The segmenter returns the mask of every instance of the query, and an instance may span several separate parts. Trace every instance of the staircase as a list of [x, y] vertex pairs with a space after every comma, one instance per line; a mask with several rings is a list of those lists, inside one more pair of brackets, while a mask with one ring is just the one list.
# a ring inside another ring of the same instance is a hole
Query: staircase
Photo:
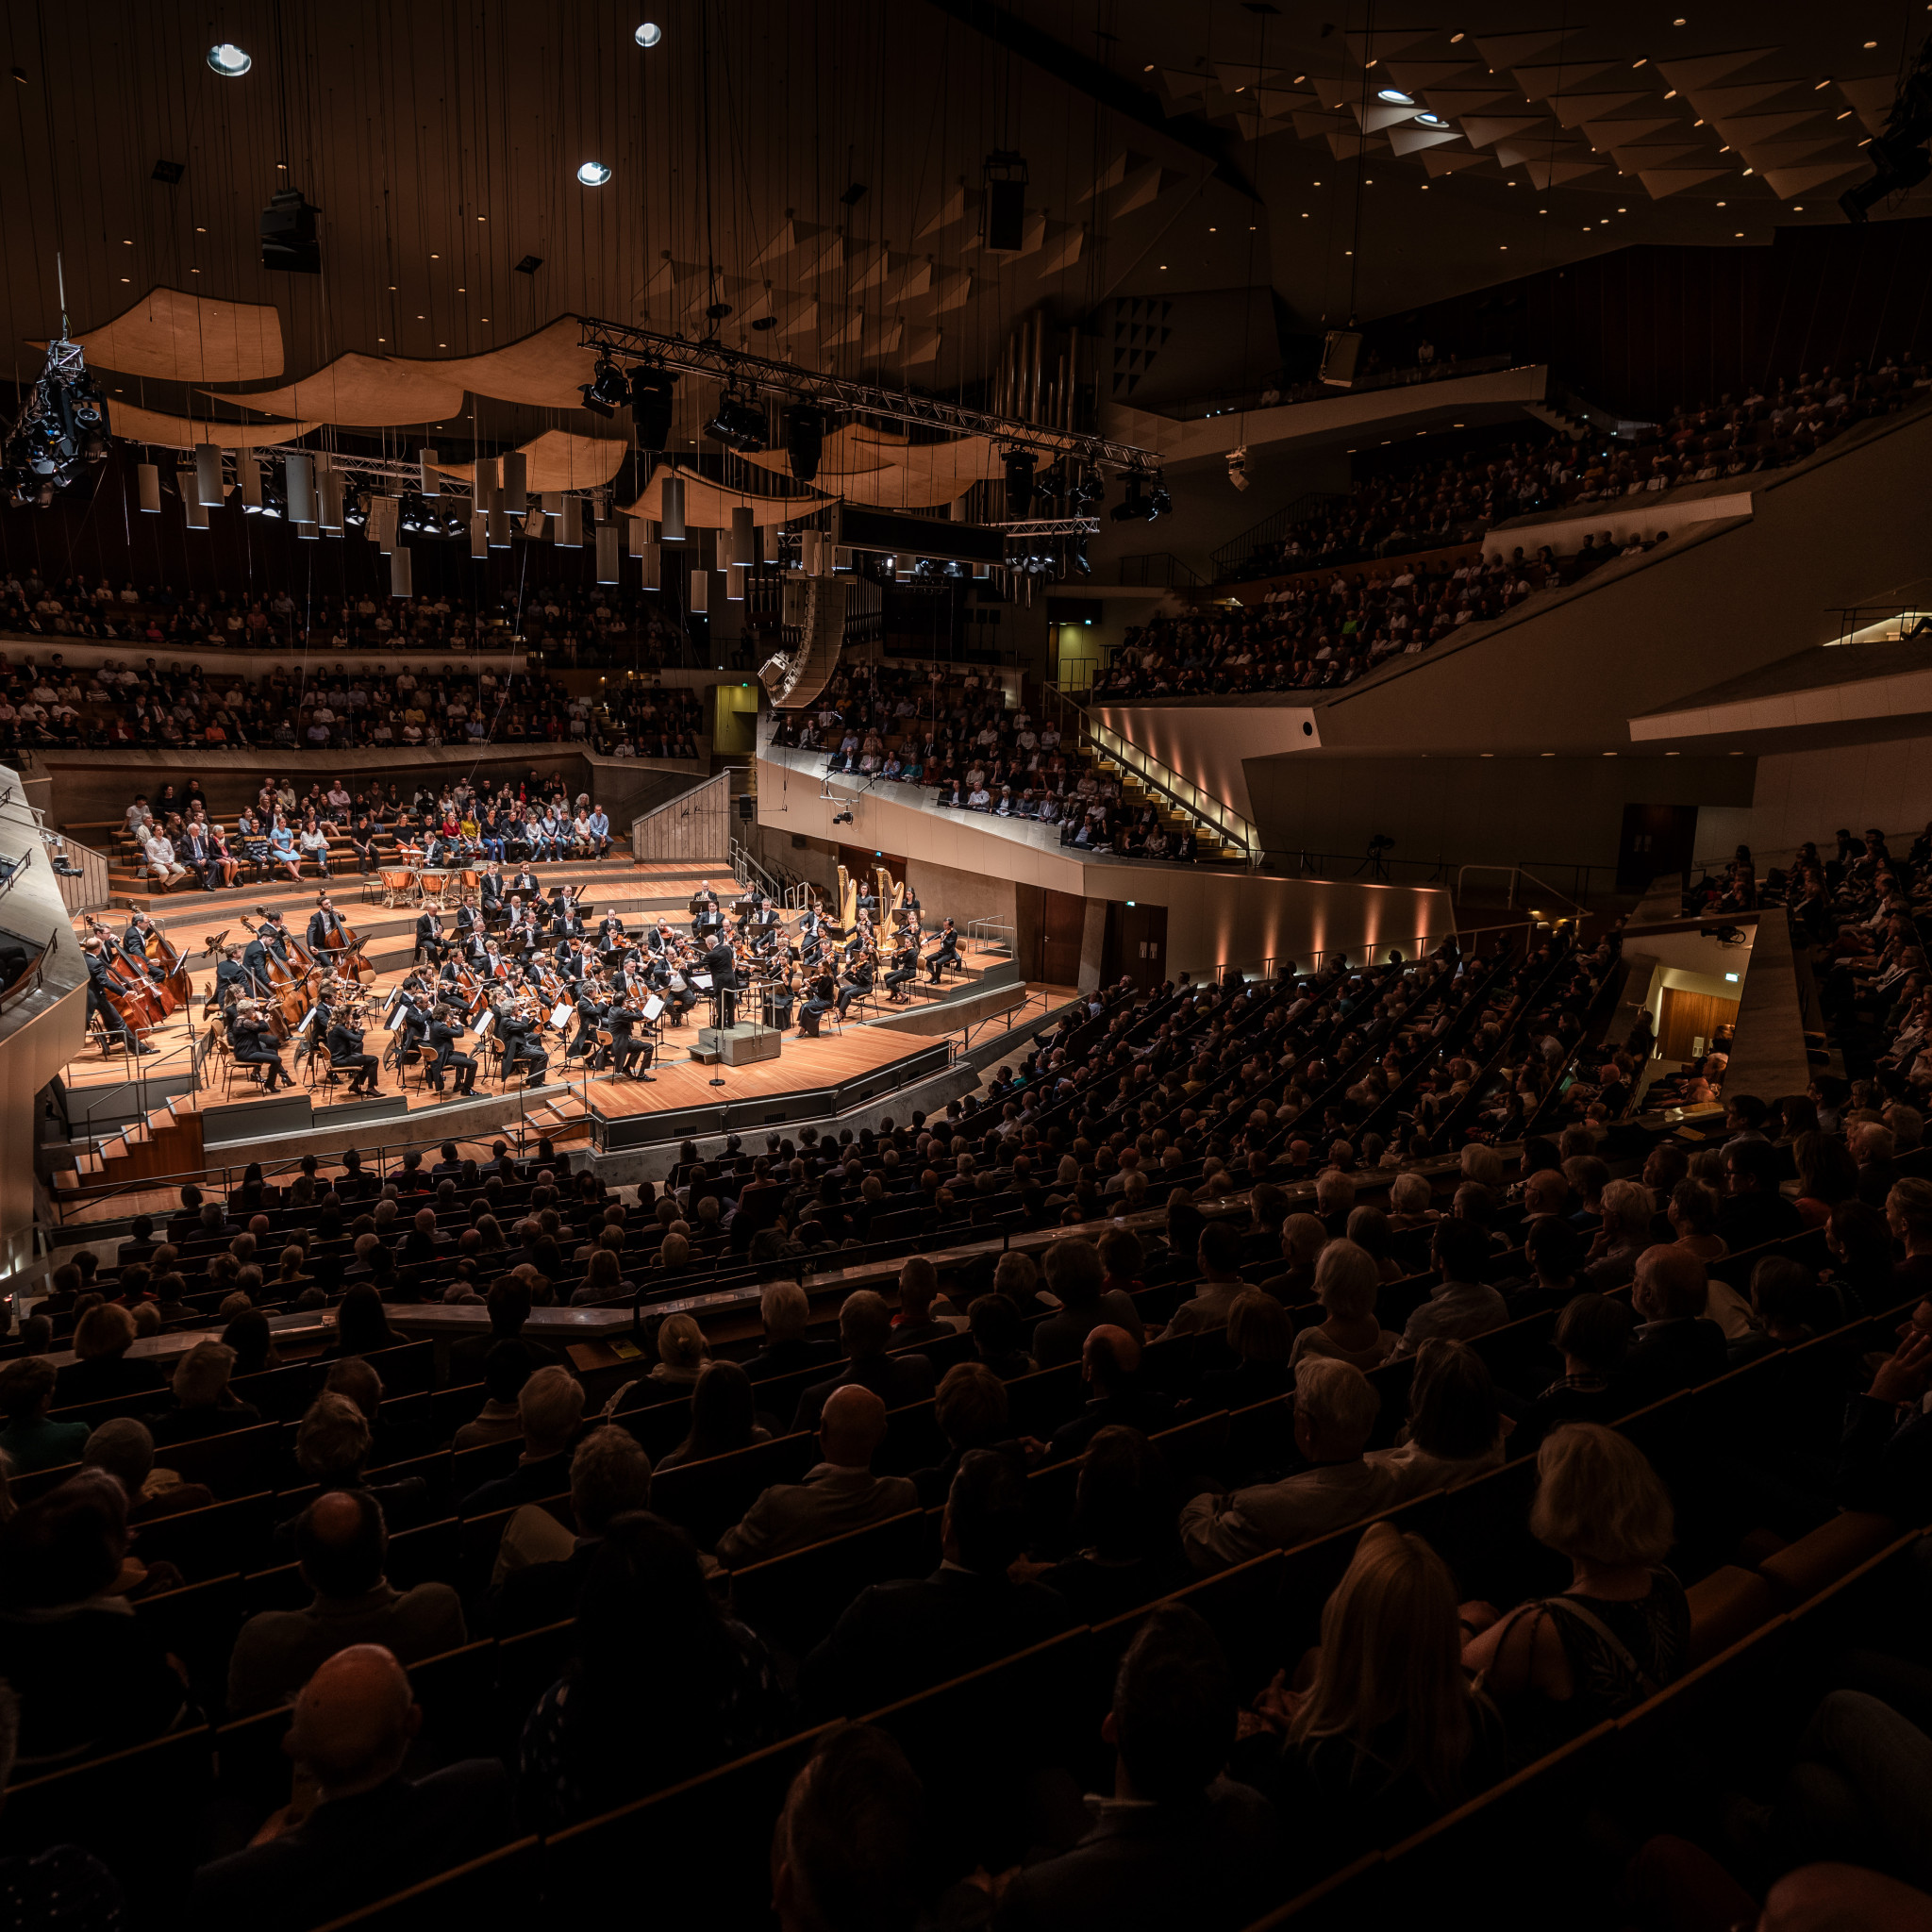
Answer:
[[77, 1201], [108, 1193], [140, 1181], [197, 1173], [204, 1167], [202, 1117], [192, 1109], [181, 1110], [172, 1097], [162, 1105], [111, 1134], [76, 1148], [72, 1168], [56, 1168], [50, 1176], [51, 1192], [59, 1200]]

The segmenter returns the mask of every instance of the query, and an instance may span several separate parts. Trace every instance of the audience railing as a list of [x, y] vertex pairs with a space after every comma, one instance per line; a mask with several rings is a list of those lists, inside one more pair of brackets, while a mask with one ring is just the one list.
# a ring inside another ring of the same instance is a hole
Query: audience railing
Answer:
[[1264, 546], [1278, 540], [1292, 526], [1324, 511], [1329, 506], [1348, 500], [1346, 492], [1313, 491], [1305, 492], [1213, 552], [1214, 578], [1217, 582]]
[[1064, 738], [1070, 736], [1094, 758], [1111, 761], [1237, 848], [1245, 863], [1258, 864], [1262, 851], [1258, 828], [1230, 807], [1121, 735], [1101, 724], [1056, 685], [1043, 685], [1048, 714]]
[[[42, 836], [53, 860], [62, 902], [70, 915], [102, 910], [109, 904], [109, 862], [107, 856], [62, 835], [43, 831]], [[63, 858], [68, 862], [69, 870], [57, 863]]]
[[1470, 874], [1502, 874], [1508, 879], [1507, 907], [1513, 910], [1516, 907], [1519, 886], [1524, 883], [1537, 888], [1546, 894], [1562, 900], [1578, 914], [1587, 914], [1589, 908], [1571, 895], [1553, 886], [1523, 864], [1507, 865], [1477, 862], [1469, 862], [1458, 866], [1456, 876], [1456, 895], [1458, 900], [1465, 895], [1465, 877]]
[[965, 929], [969, 951], [976, 951], [983, 954], [1003, 948], [1008, 957], [1017, 958], [1017, 927], [1012, 922], [995, 918], [968, 920]]
[[1932, 608], [1920, 605], [1888, 605], [1876, 607], [1830, 608], [1824, 614], [1837, 622], [1837, 635], [1825, 641], [1828, 648], [1857, 642], [1903, 641], [1932, 633]]

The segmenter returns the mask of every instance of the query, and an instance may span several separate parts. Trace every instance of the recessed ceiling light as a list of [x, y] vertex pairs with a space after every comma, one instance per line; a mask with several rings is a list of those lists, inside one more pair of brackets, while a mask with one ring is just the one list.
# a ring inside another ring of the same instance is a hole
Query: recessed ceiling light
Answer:
[[1413, 97], [1402, 90], [1394, 87], [1385, 87], [1377, 91], [1377, 99], [1386, 104], [1403, 107], [1414, 107]]
[[658, 24], [647, 21], [639, 25], [635, 31], [634, 38], [637, 43], [641, 47], [647, 48], [655, 46], [661, 42], [663, 30]]
[[1422, 110], [1416, 114], [1415, 119], [1421, 125], [1430, 127], [1441, 127], [1447, 125], [1442, 116], [1431, 110]]
[[1684, 17], [1674, 18], [1673, 23], [1674, 26], [1681, 28], [1687, 25], [1687, 21]]
[[1836, 115], [1836, 120], [1840, 121], [1850, 116], [1853, 110], [1848, 108]]
[[1455, 44], [1458, 43], [1466, 37], [1464, 32], [1459, 31], [1450, 37], [1450, 43]]
[[207, 65], [218, 75], [224, 77], [240, 77], [246, 75], [252, 67], [252, 57], [243, 49], [234, 43], [223, 42], [209, 48], [206, 56]]
[[1647, 56], [1638, 59], [1632, 63], [1633, 70], [1640, 69], [1647, 64]]
[[576, 170], [576, 177], [581, 184], [590, 187], [599, 187], [608, 182], [613, 173], [608, 166], [594, 160], [587, 160]]
[[1868, 51], [1875, 50], [1878, 43], [1874, 41], [1868, 41], [1863, 43], [1864, 49]]

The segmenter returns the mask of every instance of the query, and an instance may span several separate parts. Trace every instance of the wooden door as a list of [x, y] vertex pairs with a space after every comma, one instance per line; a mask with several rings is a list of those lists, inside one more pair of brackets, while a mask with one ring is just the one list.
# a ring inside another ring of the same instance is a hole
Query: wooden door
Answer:
[[1656, 879], [1687, 874], [1694, 858], [1697, 808], [1634, 804], [1624, 807], [1617, 866], [1617, 891], [1621, 893], [1646, 893]]
[[1078, 986], [1087, 904], [1083, 897], [1024, 884], [1016, 885], [1017, 956], [1024, 974], [1030, 981], [1074, 988]]
[[1167, 976], [1167, 908], [1158, 904], [1109, 902], [1102, 976], [1105, 983], [1115, 984], [1124, 976], [1144, 991], [1158, 986]]
[[1662, 992], [1658, 1052], [1666, 1063], [1687, 1062], [1706, 1051], [1720, 1026], [1735, 1025], [1740, 1002], [1669, 987]]

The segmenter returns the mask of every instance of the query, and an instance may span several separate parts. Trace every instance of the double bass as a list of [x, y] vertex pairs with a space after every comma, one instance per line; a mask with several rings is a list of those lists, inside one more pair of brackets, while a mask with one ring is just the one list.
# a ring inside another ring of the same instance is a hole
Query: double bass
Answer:
[[[299, 1025], [308, 1013], [310, 1006], [308, 989], [311, 968], [301, 943], [285, 929], [285, 940], [291, 953], [304, 961], [304, 970], [299, 975], [291, 968], [282, 964], [272, 950], [267, 950], [265, 962], [271, 995], [264, 1007], [277, 1011], [288, 1026]], [[240, 922], [252, 937], [258, 937], [259, 928], [243, 914]]]
[[339, 929], [336, 933], [324, 935], [323, 949], [330, 958], [315, 962], [342, 976], [352, 976], [358, 982], [375, 979], [375, 971], [363, 950], [363, 943], [350, 927], [338, 917]]
[[110, 926], [102, 920], [88, 915], [84, 923], [100, 941], [109, 964], [103, 995], [128, 1031], [138, 1037], [159, 1024], [171, 1008], [163, 1002], [172, 996], [149, 978], [144, 969], [136, 965]]
[[154, 928], [146, 937], [143, 948], [144, 956], [153, 967], [158, 968], [167, 990], [173, 996], [176, 1005], [185, 1005], [192, 998], [192, 990], [184, 957], [158, 928]]

